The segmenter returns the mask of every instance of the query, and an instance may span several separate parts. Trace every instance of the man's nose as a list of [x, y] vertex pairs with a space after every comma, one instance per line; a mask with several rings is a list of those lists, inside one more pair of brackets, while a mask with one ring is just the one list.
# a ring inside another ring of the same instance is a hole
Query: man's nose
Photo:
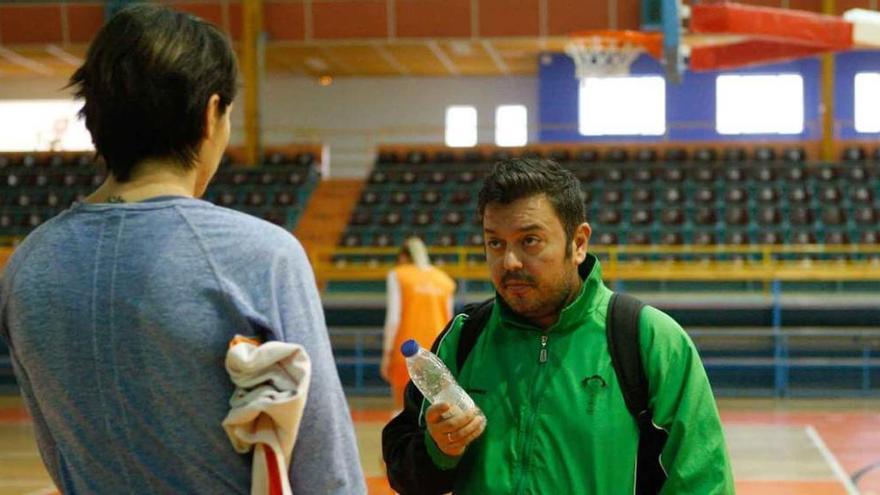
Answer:
[[505, 270], [510, 271], [518, 270], [522, 268], [522, 263], [517, 252], [514, 249], [510, 248], [505, 251], [504, 257], [504, 266]]

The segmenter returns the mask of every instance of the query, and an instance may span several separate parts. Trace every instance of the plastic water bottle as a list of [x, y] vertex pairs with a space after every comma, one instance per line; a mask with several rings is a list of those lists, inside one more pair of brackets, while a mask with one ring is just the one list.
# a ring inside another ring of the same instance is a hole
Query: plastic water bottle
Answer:
[[482, 415], [482, 413], [471, 398], [459, 385], [443, 361], [430, 351], [420, 347], [416, 340], [408, 340], [401, 345], [401, 351], [405, 358], [408, 372], [411, 379], [427, 400], [431, 403], [443, 402], [458, 408], [463, 411], [475, 410], [476, 414]]

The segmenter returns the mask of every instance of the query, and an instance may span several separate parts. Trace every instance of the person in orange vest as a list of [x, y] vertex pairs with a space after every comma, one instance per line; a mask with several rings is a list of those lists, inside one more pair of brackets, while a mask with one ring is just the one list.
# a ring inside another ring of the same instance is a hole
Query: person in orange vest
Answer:
[[398, 257], [398, 265], [387, 275], [387, 309], [384, 331], [383, 354], [380, 371], [382, 377], [390, 384], [396, 409], [403, 409], [403, 391], [409, 379], [405, 361], [399, 350], [400, 344], [409, 339], [415, 339], [423, 348], [429, 348], [452, 316], [453, 300], [456, 285], [451, 277], [431, 264], [424, 243], [417, 237], [406, 238]]

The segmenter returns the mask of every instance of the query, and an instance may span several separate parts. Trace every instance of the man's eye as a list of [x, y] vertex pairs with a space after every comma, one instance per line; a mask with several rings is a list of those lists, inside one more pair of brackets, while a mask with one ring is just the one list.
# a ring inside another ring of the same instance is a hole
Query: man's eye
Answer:
[[540, 241], [540, 239], [536, 237], [530, 237], [532, 236], [528, 237], [523, 241], [526, 246], [530, 246], [538, 244]]
[[491, 249], [495, 249], [499, 248], [501, 244], [500, 241], [496, 240], [488, 240], [487, 242], [487, 246]]

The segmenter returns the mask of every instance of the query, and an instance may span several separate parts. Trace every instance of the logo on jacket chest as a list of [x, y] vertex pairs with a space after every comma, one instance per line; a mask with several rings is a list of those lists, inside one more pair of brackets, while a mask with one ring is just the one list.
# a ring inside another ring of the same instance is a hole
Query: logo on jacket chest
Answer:
[[594, 374], [594, 375], [586, 377], [582, 381], [582, 386], [583, 386], [587, 396], [587, 402], [586, 413], [592, 415], [595, 411], [597, 402], [601, 394], [607, 387], [607, 383], [600, 375]]

